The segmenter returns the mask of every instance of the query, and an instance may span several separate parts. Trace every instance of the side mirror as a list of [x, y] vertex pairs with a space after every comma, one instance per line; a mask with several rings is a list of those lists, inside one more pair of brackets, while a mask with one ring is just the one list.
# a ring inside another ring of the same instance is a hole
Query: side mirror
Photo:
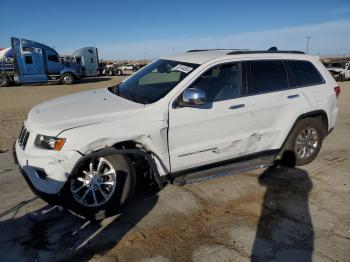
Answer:
[[207, 102], [206, 97], [206, 95], [204, 91], [200, 89], [196, 88], [189, 88], [185, 90], [183, 94], [183, 102], [188, 105], [202, 105], [206, 103]]

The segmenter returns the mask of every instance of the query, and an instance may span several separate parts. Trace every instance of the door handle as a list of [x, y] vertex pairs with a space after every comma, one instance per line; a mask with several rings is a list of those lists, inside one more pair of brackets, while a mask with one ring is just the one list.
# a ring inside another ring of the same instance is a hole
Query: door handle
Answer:
[[235, 109], [244, 108], [245, 106], [245, 104], [236, 104], [238, 105], [233, 105], [228, 108], [230, 109]]
[[299, 96], [299, 94], [293, 94], [295, 95], [291, 95], [287, 96], [288, 99], [292, 99], [300, 97]]

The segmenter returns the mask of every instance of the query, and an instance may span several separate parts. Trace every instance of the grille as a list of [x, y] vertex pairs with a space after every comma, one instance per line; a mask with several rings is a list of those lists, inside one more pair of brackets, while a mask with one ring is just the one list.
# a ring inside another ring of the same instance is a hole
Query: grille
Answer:
[[22, 149], [24, 150], [26, 146], [30, 133], [27, 129], [23, 126], [18, 139], [18, 142]]

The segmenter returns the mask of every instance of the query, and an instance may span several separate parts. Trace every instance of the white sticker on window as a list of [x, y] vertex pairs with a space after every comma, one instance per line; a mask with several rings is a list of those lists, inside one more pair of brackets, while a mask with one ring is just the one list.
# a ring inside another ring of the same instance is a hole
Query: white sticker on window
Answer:
[[173, 68], [171, 69], [173, 70], [183, 72], [187, 74], [188, 73], [194, 69], [191, 67], [179, 64]]

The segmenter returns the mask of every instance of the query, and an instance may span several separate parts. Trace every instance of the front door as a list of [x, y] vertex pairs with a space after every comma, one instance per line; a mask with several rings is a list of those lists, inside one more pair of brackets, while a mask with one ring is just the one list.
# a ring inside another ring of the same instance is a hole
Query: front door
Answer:
[[182, 94], [169, 109], [169, 147], [171, 167], [171, 172], [174, 172], [221, 161], [241, 156], [245, 154], [247, 147], [251, 141], [251, 136], [254, 129], [255, 120], [250, 110], [250, 97], [241, 97], [242, 91], [242, 63], [230, 63], [216, 66], [210, 69], [198, 78], [189, 88], [195, 88], [202, 89], [206, 94], [207, 100], [206, 104], [194, 107], [179, 106], [177, 101], [182, 99]]

